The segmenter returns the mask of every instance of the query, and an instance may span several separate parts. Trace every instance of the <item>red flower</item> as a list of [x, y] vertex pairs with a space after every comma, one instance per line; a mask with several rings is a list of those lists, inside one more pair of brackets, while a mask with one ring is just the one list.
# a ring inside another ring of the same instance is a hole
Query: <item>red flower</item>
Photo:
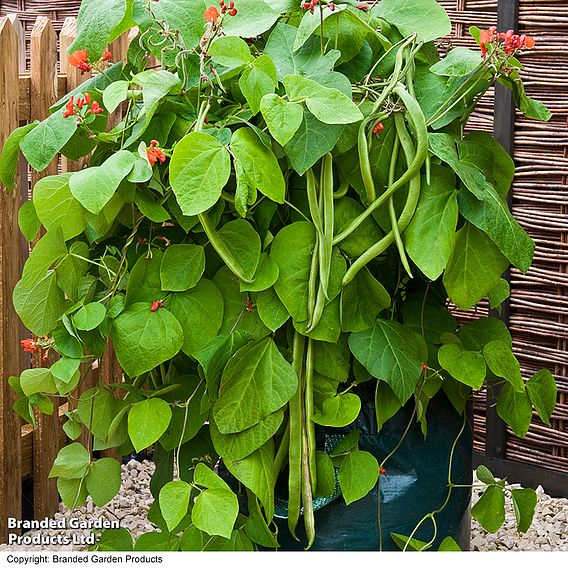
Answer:
[[88, 61], [88, 50], [77, 50], [67, 57], [70, 65], [82, 71], [80, 72], [86, 72], [92, 70], [92, 65]]
[[158, 160], [162, 165], [166, 160], [166, 156], [162, 150], [158, 148], [158, 141], [152, 139], [150, 146], [147, 150], [147, 156], [151, 166], [154, 166]]
[[159, 300], [153, 302], [150, 309], [151, 312], [155, 312], [159, 309], [164, 307], [164, 302], [163, 300]]
[[63, 114], [63, 117], [66, 118], [75, 114], [76, 114], [74, 102], [74, 96], [71, 96], [65, 106], [66, 109]]
[[102, 58], [103, 61], [110, 61], [112, 57], [112, 56], [111, 52], [107, 50], [103, 53]]
[[422, 361], [421, 368], [421, 374], [424, 375], [425, 375], [426, 371], [428, 368], [428, 367], [427, 363], [423, 362]]
[[21, 340], [20, 343], [24, 351], [33, 353], [37, 351], [39, 349], [35, 340], [30, 338], [30, 339]]
[[385, 475], [385, 476], [387, 475], [387, 471], [384, 467], [380, 467], [379, 472], [380, 475]]
[[300, 7], [307, 10], [309, 9], [312, 14], [314, 13], [315, 8], [320, 0], [312, 0], [309, 2], [305, 0], [301, 3]]
[[211, 5], [204, 13], [204, 19], [207, 21], [211, 21], [215, 23], [217, 23], [220, 14], [216, 7], [212, 6]]
[[378, 122], [373, 129], [373, 134], [374, 134], [378, 137], [383, 130], [384, 128], [384, 126], [382, 122]]
[[94, 101], [89, 111], [89, 113], [94, 114], [100, 114], [104, 112], [104, 110], [99, 104], [97, 101]]
[[357, 3], [356, 8], [365, 12], [367, 12], [369, 10], [369, 6], [365, 4], [358, 4]]

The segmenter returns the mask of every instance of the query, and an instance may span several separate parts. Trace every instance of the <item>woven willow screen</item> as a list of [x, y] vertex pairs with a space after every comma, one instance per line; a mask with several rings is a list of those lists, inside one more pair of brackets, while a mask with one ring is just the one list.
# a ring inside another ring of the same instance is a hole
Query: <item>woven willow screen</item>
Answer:
[[[524, 441], [508, 433], [506, 453], [508, 458], [568, 472], [568, 55], [565, 48], [568, 35], [568, 0], [519, 0], [519, 30], [537, 38], [537, 47], [521, 58], [525, 67], [523, 77], [529, 94], [543, 101], [554, 112], [550, 123], [536, 123], [517, 116], [515, 124], [515, 160], [518, 167], [513, 189], [513, 207], [516, 217], [537, 242], [534, 265], [526, 276], [513, 269], [511, 276], [510, 326], [514, 341], [514, 349], [521, 362], [523, 374], [527, 379], [538, 367], [549, 367], [559, 383], [559, 404], [553, 418], [552, 427], [547, 427], [535, 417], [533, 426]], [[448, 12], [453, 23], [453, 31], [448, 40], [453, 46], [473, 46], [468, 30], [470, 25], [486, 28], [497, 23], [497, 0], [438, 0]], [[80, 0], [0, 0], [1, 14], [18, 13], [28, 38], [37, 15], [49, 16], [58, 32], [66, 16], [76, 16]], [[493, 95], [488, 93], [470, 124], [470, 128], [491, 130], [493, 123]], [[485, 400], [480, 398], [475, 403], [476, 449], [483, 453], [485, 429]], [[477, 315], [486, 311], [480, 306]], [[473, 317], [477, 314], [468, 314], [463, 317]]]

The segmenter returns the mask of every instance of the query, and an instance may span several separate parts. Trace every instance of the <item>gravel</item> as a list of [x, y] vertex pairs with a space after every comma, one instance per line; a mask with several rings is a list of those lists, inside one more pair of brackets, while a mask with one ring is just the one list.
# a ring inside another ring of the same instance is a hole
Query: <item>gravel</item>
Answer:
[[[556, 499], [545, 494], [541, 486], [537, 492], [539, 498], [533, 524], [527, 533], [520, 535], [516, 532], [513, 508], [508, 498], [506, 505], [506, 519], [502, 528], [495, 534], [489, 534], [474, 520], [472, 524], [471, 551], [526, 551], [530, 550], [551, 551], [568, 551], [568, 499]], [[127, 528], [136, 537], [145, 532], [156, 530], [155, 526], [145, 519], [153, 500], [149, 488], [149, 481], [154, 469], [153, 463], [147, 461], [141, 462], [133, 460], [122, 466], [122, 486], [118, 495], [103, 508], [96, 507], [90, 497], [84, 506], [71, 514], [82, 519], [96, 519], [105, 518], [112, 521], [120, 520], [121, 527]], [[36, 551], [40, 550], [59, 551], [81, 550], [86, 548], [78, 545], [62, 545], [42, 546], [24, 545], [16, 546], [0, 545], [0, 551]], [[41, 533], [55, 536], [65, 534], [69, 536], [82, 533], [86, 536], [90, 533], [89, 529], [49, 530]], [[54, 515], [55, 520], [71, 516], [66, 506], [61, 503], [59, 512]], [[473, 502], [479, 498], [479, 493], [474, 491]], [[520, 487], [511, 484], [511, 488]], [[36, 531], [32, 531], [27, 535], [32, 535]]]

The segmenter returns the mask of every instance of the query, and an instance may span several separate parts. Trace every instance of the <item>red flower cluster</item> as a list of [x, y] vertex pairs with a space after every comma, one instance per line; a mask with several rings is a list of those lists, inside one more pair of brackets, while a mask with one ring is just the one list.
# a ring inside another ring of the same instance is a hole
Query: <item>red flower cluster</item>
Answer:
[[49, 354], [48, 350], [53, 344], [53, 340], [45, 336], [42, 338], [37, 338], [37, 340], [31, 339], [26, 339], [19, 341], [22, 347], [25, 352], [34, 353], [40, 353], [44, 362], [48, 359]]
[[166, 156], [162, 150], [158, 148], [159, 142], [155, 140], [151, 140], [150, 146], [147, 150], [147, 155], [150, 165], [153, 166], [159, 161], [162, 165], [166, 160]]
[[80, 70], [82, 73], [90, 71], [92, 69], [92, 65], [88, 61], [88, 50], [77, 50], [67, 57], [70, 65]]
[[495, 25], [486, 30], [482, 30], [480, 33], [480, 47], [483, 59], [486, 58], [488, 51], [489, 45], [494, 43], [501, 42], [504, 50], [507, 55], [511, 55], [520, 49], [530, 49], [534, 47], [536, 42], [535, 39], [524, 34], [520, 35], [515, 34], [513, 30], [509, 30], [506, 32], [497, 33], [497, 29]]
[[220, 14], [216, 7], [212, 6], [208, 8], [207, 8], [205, 12], [204, 13], [204, 19], [207, 21], [211, 21], [216, 24], [218, 20]]
[[80, 112], [83, 107], [88, 108], [87, 113], [94, 114], [100, 114], [104, 112], [104, 110], [97, 101], [93, 101], [91, 105], [91, 98], [89, 94], [90, 93], [86, 93], [83, 98], [71, 96], [65, 106], [65, 110], [63, 114], [64, 118], [75, 115], [80, 114]]
[[237, 12], [237, 10], [234, 5], [234, 2], [230, 0], [229, 5], [225, 5], [225, 0], [220, 0], [219, 5], [221, 8], [221, 13], [224, 14], [228, 12], [230, 16], [236, 16]]
[[164, 307], [164, 301], [162, 300], [157, 300], [159, 301], [154, 301], [151, 306], [150, 309], [151, 312], [155, 312], [159, 309]]
[[309, 2], [305, 0], [303, 0], [300, 6], [302, 8], [308, 10], [312, 13], [314, 13], [315, 8], [318, 4], [320, 0], [312, 0]]
[[383, 130], [384, 128], [384, 126], [382, 122], [378, 122], [373, 129], [373, 134], [376, 134], [374, 135], [379, 136]]

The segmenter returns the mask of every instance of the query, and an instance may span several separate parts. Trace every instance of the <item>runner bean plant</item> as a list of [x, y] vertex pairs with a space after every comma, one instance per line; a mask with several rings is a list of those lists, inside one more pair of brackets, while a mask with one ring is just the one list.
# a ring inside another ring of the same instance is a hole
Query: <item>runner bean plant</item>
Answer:
[[[150, 487], [155, 500], [147, 516], [159, 529], [132, 541], [125, 529], [102, 533], [99, 549], [242, 550], [279, 547], [274, 522], [276, 481], [283, 479], [289, 532], [303, 523], [309, 549], [317, 533], [313, 502], [334, 492], [337, 482], [347, 505], [367, 495], [388, 471], [388, 462], [358, 449], [356, 436], [348, 437], [333, 458], [317, 443], [316, 428], [343, 428], [358, 418], [363, 392], [374, 392], [378, 431], [403, 405], [411, 405], [426, 437], [428, 401], [442, 391], [465, 421], [467, 400], [487, 384], [500, 387], [496, 410], [517, 436], [526, 435], [534, 412], [548, 425], [556, 400], [556, 383], [547, 369], [524, 382], [507, 327], [495, 316], [458, 324], [452, 311], [469, 309], [485, 298], [496, 311], [510, 293], [503, 274], [511, 264], [524, 273], [530, 268], [534, 244], [506, 206], [515, 164], [490, 133], [466, 129], [478, 101], [496, 83], [511, 89], [518, 110], [531, 119], [549, 120], [549, 110], [524, 92], [518, 52], [535, 47], [534, 39], [507, 31], [469, 29], [478, 47], [447, 49], [451, 21], [435, 0], [383, 0], [379, 2], [270, 0], [83, 0], [78, 19], [76, 39], [69, 49], [69, 64], [94, 75], [51, 107], [50, 117], [16, 129], [2, 147], [0, 180], [12, 190], [20, 151], [34, 170], [43, 171], [59, 152], [71, 160], [87, 159], [88, 168], [45, 177], [35, 184], [32, 199], [20, 208], [20, 229], [33, 248], [13, 295], [15, 309], [33, 337], [21, 339], [25, 350], [42, 352], [44, 365], [8, 379], [19, 397], [14, 409], [33, 425], [35, 412], [54, 413], [52, 395], [69, 399], [64, 429], [71, 442], [60, 450], [51, 470], [63, 502], [74, 509], [90, 497], [100, 507], [117, 495], [121, 482], [120, 462], [96, 452], [114, 449], [122, 456], [152, 448], [156, 468]], [[484, 467], [477, 474], [486, 490], [472, 513], [487, 530], [496, 531], [504, 520], [505, 491], [514, 502], [519, 531], [528, 530], [537, 500], [532, 489], [509, 490]], [[124, 373], [109, 384], [83, 385], [84, 372], [112, 348]], [[139, 29], [124, 61], [114, 62], [108, 44], [135, 26]], [[411, 534], [403, 538], [403, 548], [428, 548]], [[93, 436], [87, 447], [76, 441], [85, 427]], [[439, 509], [420, 520], [435, 523]], [[454, 486], [448, 475], [448, 501]]]

